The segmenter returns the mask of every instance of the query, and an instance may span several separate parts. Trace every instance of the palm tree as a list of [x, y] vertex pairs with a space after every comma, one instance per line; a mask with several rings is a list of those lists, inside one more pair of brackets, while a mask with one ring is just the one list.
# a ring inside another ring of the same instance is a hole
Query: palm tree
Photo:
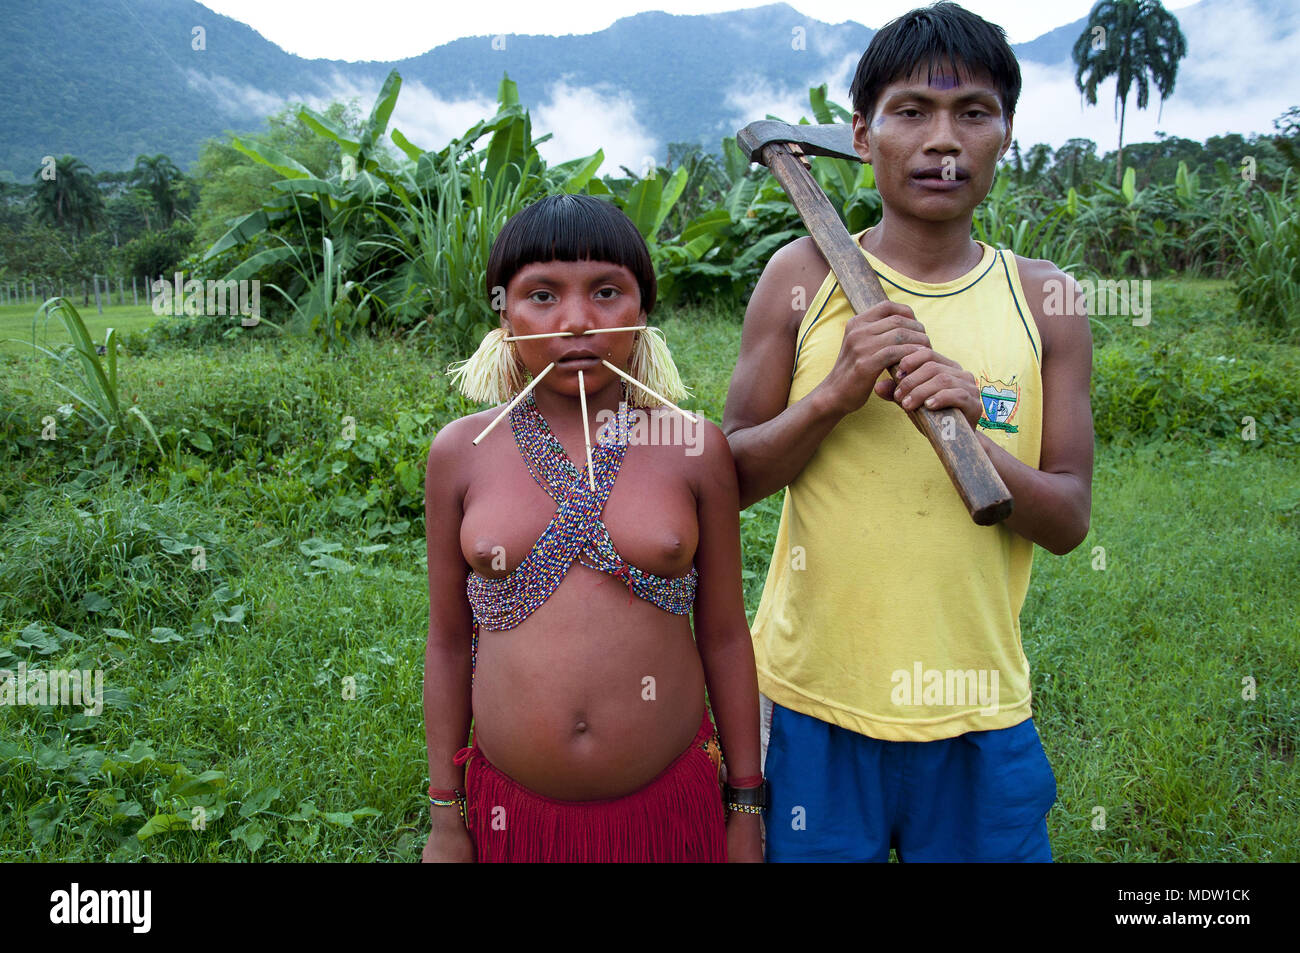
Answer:
[[163, 228], [169, 225], [176, 213], [175, 186], [184, 176], [181, 171], [165, 153], [152, 156], [139, 155], [132, 171], [132, 183], [148, 192], [152, 196], [160, 214]]
[[1148, 105], [1150, 83], [1154, 82], [1163, 102], [1174, 90], [1178, 61], [1186, 55], [1187, 44], [1176, 17], [1165, 10], [1159, 0], [1102, 0], [1093, 7], [1083, 33], [1075, 43], [1072, 54], [1076, 67], [1075, 84], [1091, 106], [1097, 103], [1097, 85], [1111, 76], [1116, 76], [1116, 99], [1120, 122], [1117, 183], [1123, 180], [1123, 129], [1128, 95], [1133, 84], [1137, 83], [1137, 107], [1144, 110]]
[[104, 207], [103, 197], [94, 179], [92, 170], [81, 160], [69, 155], [56, 159], [53, 177], [44, 176], [44, 167], [33, 174], [38, 183], [33, 198], [35, 215], [38, 221], [54, 224], [58, 227], [70, 226], [78, 235], [84, 229], [92, 229], [97, 225]]

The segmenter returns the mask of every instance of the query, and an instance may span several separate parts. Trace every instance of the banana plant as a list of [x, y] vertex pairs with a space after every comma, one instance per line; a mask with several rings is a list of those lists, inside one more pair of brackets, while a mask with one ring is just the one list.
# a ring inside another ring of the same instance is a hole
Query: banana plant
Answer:
[[[505, 75], [498, 89], [498, 113], [490, 119], [478, 122], [439, 152], [422, 151], [394, 129], [393, 137], [412, 161], [404, 171], [406, 194], [397, 194], [399, 208], [378, 213], [389, 228], [380, 242], [393, 254], [390, 278], [376, 290], [376, 299], [384, 303], [392, 314], [411, 317], [417, 322], [411, 333], [433, 328], [451, 338], [449, 342], [459, 352], [472, 345], [498, 320], [483, 286], [491, 244], [508, 218], [543, 195], [590, 191], [605, 156], [602, 151], [547, 168], [535, 148], [550, 135], [533, 138], [530, 116], [519, 102], [516, 84]], [[486, 147], [477, 145], [486, 136]]]
[[[374, 231], [378, 212], [406, 193], [405, 186], [379, 147], [400, 90], [401, 76], [392, 70], [385, 81], [357, 140], [350, 138], [348, 132], [307, 107], [298, 112], [303, 124], [340, 146], [341, 170], [325, 180], [314, 176], [294, 158], [265, 145], [248, 144], [234, 137], [231, 146], [285, 177], [271, 185], [272, 195], [260, 208], [239, 219], [203, 255], [205, 263], [235, 248], [251, 247], [251, 255], [226, 273], [225, 279], [271, 274], [286, 266], [299, 276], [288, 292], [277, 284], [276, 289], [296, 301], [306, 286], [314, 286], [312, 275], [335, 268], [334, 260], [327, 269], [314, 251], [325, 247], [321, 239], [328, 238], [339, 268], [350, 271], [371, 269], [374, 257], [383, 250], [367, 239]], [[291, 244], [280, 234], [286, 227], [297, 231], [299, 240]]]
[[1176, 193], [1179, 202], [1186, 208], [1191, 208], [1196, 205], [1199, 195], [1199, 173], [1189, 171], [1185, 161], [1180, 160], [1175, 177]]

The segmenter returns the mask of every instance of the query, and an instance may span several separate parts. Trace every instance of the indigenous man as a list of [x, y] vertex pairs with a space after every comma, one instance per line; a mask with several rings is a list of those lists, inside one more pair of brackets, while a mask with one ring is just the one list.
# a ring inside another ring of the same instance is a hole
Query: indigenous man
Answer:
[[[780, 526], [753, 633], [763, 708], [765, 770], [770, 786], [767, 839], [768, 860], [885, 861], [893, 848], [904, 861], [1050, 861], [1045, 815], [1056, 798], [1055, 780], [1031, 718], [1029, 665], [1021, 646], [1019, 614], [1028, 586], [1034, 544], [1064, 555], [1086, 538], [1090, 519], [1093, 436], [1089, 396], [1091, 340], [1087, 316], [1051, 305], [1079, 288], [1050, 261], [1026, 259], [971, 239], [973, 211], [989, 192], [998, 162], [1010, 145], [1021, 72], [1002, 30], [952, 3], [938, 3], [895, 19], [876, 35], [859, 64], [852, 87], [854, 147], [873, 168], [883, 207], [881, 223], [855, 236], [890, 299], [856, 315], [809, 237], [785, 245], [768, 263], [749, 303], [722, 426], [736, 458], [742, 508], [785, 488]], [[999, 526], [974, 526], [930, 445], [896, 405], [959, 409], [1015, 498], [1014, 513]], [[884, 371], [897, 363], [903, 374], [896, 386]]]

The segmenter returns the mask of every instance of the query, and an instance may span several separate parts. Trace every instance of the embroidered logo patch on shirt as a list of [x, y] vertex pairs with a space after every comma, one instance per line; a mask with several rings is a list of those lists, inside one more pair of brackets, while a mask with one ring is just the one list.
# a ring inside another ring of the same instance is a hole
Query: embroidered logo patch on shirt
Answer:
[[999, 380], [991, 380], [981, 373], [979, 381], [983, 411], [978, 425], [985, 429], [1016, 433], [1019, 428], [1010, 422], [1018, 409], [1021, 388], [1014, 375], [1009, 383]]

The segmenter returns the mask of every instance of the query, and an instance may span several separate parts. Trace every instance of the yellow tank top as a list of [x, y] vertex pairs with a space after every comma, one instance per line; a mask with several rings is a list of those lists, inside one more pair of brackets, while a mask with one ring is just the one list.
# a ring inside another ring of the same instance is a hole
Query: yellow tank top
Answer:
[[[1028, 662], [1021, 647], [1019, 615], [1029, 583], [1034, 544], [1002, 526], [975, 526], [933, 450], [897, 405], [872, 395], [863, 407], [840, 420], [786, 491], [774, 550], [752, 633], [761, 690], [778, 704], [864, 735], [886, 740], [925, 741], [1016, 725], [1031, 716]], [[980, 242], [984, 255], [974, 270], [938, 285], [910, 279], [864, 251], [890, 299], [910, 306], [925, 327], [933, 348], [977, 376], [984, 410], [979, 429], [1026, 465], [1038, 468], [1041, 436], [1041, 341], [1023, 292], [1014, 256]], [[828, 375], [840, 351], [845, 324], [854, 313], [831, 272], [815, 295], [799, 327], [788, 406], [802, 399]]]

